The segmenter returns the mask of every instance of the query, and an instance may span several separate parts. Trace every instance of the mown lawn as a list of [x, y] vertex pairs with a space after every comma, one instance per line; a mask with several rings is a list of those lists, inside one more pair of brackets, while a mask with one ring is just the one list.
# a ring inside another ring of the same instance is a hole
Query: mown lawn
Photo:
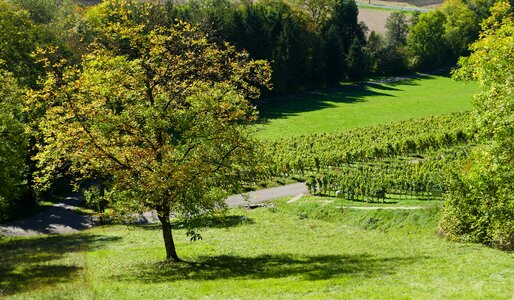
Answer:
[[168, 299], [200, 298], [219, 299], [235, 298], [268, 299], [320, 299], [324, 298], [379, 299], [438, 299], [511, 299], [514, 295], [514, 255], [478, 245], [449, 242], [437, 236], [437, 224], [440, 212], [438, 207], [415, 210], [359, 210], [341, 209], [336, 202], [330, 203], [308, 197], [289, 204], [285, 199], [276, 201], [276, 206], [251, 210], [233, 209], [223, 222], [214, 222], [203, 231], [204, 241], [189, 242], [183, 229], [175, 230], [179, 254], [190, 263], [168, 264], [161, 262], [164, 255], [160, 232], [158, 226], [104, 226], [75, 235], [6, 239], [0, 241], [0, 295], [16, 299]]
[[257, 130], [256, 136], [263, 139], [270, 139], [322, 132], [333, 132], [338, 130], [371, 125], [375, 125], [422, 117], [471, 110], [471, 96], [479, 90], [476, 83], [455, 82], [450, 77], [434, 76], [415, 78], [387, 84], [365, 84], [344, 86], [337, 89], [268, 100], [259, 107], [261, 124], [254, 126]]

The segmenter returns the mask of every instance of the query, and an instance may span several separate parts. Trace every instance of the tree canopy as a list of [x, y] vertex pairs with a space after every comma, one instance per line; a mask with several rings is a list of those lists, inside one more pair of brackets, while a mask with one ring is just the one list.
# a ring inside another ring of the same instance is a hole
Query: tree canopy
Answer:
[[474, 79], [480, 82], [483, 91], [474, 98], [476, 120], [482, 135], [481, 144], [475, 148], [474, 152], [462, 171], [454, 180], [446, 207], [446, 213], [442, 225], [449, 235], [484, 243], [507, 249], [514, 249], [514, 173], [514, 16], [511, 5], [505, 1], [499, 1], [491, 9], [491, 15], [483, 24], [479, 40], [470, 46], [471, 56], [459, 59], [460, 68], [453, 73], [456, 78], [469, 80]]
[[25, 82], [33, 83], [36, 79], [36, 75], [34, 71], [35, 67], [34, 62], [30, 55], [36, 48], [36, 34], [34, 26], [31, 22], [29, 13], [6, 2], [0, 0], [0, 58], [3, 62], [1, 67], [13, 73], [16, 78]]
[[24, 130], [24, 126], [22, 122], [22, 93], [16, 81], [11, 74], [2, 69], [0, 64], [0, 222], [11, 216], [8, 212], [12, 211], [16, 201], [19, 201], [24, 195], [27, 186], [26, 177], [28, 170], [26, 161], [28, 154], [28, 138]]
[[[170, 27], [137, 23], [138, 15], [131, 15], [125, 6], [136, 6], [143, 15], [151, 13], [155, 5], [121, 1], [109, 1], [101, 4], [103, 40], [92, 45], [93, 51], [84, 57], [81, 67], [67, 67], [62, 74], [50, 72], [41, 91], [33, 92], [31, 106], [46, 106], [40, 127], [43, 138], [39, 145], [38, 161], [41, 170], [39, 181], [43, 185], [50, 174], [65, 162], [71, 163], [71, 172], [84, 178], [91, 177], [93, 173], [103, 174], [111, 179], [113, 192], [123, 193], [136, 206], [155, 209], [163, 226], [163, 234], [168, 260], [179, 260], [174, 248], [169, 215], [184, 216], [189, 223], [205, 214], [223, 210], [225, 194], [239, 182], [248, 167], [255, 163], [252, 150], [252, 142], [243, 126], [256, 118], [256, 112], [247, 99], [259, 95], [259, 88], [267, 86], [270, 76], [269, 66], [263, 61], [250, 60], [247, 53], [235, 51], [229, 44], [217, 45], [209, 42], [206, 36], [187, 23], [180, 22]], [[193, 239], [199, 237], [191, 226], [190, 233]]]

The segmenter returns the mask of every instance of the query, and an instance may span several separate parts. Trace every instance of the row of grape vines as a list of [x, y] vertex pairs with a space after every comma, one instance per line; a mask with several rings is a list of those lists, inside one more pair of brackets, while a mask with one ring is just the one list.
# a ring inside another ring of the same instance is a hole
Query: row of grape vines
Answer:
[[327, 169], [317, 173], [313, 173], [306, 178], [306, 183], [311, 193], [341, 197], [350, 200], [365, 200], [376, 201], [384, 200], [389, 194], [415, 196], [427, 199], [440, 197], [446, 189], [446, 170], [452, 169], [455, 162], [466, 155], [467, 148], [446, 149], [454, 153], [438, 152], [422, 159], [409, 160], [409, 159], [367, 164], [351, 164], [336, 168]]
[[469, 113], [456, 113], [447, 115], [405, 121], [378, 126], [359, 128], [333, 133], [316, 134], [268, 142], [263, 145], [263, 154], [267, 159], [264, 177], [283, 176], [297, 176], [305, 179], [311, 193], [336, 195], [352, 200], [360, 199], [377, 200], [383, 199], [389, 194], [435, 197], [439, 196], [445, 189], [445, 176], [443, 170], [459, 160], [466, 157], [469, 146], [476, 133]]

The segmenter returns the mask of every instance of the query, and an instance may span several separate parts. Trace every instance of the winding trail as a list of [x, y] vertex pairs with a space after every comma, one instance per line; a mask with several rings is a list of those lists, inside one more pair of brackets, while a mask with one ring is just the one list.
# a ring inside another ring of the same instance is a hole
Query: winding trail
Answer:
[[[11, 222], [0, 227], [0, 235], [9, 236], [32, 236], [44, 234], [67, 234], [77, 232], [94, 226], [93, 216], [77, 213], [77, 209], [83, 205], [83, 201], [79, 194], [74, 194], [62, 202], [54, 204], [52, 207], [28, 218]], [[248, 193], [229, 196], [226, 200], [228, 207], [244, 206], [248, 206], [284, 197], [294, 197], [287, 202], [292, 204], [305, 195], [309, 194], [308, 190], [304, 183], [294, 183], [294, 184], [254, 191]], [[341, 206], [339, 208], [361, 210], [411, 210], [426, 209], [431, 207], [419, 206], [388, 206], [384, 207], [376, 206]], [[139, 224], [146, 224], [159, 222], [155, 211], [150, 211], [135, 216], [129, 222]]]
[[[226, 202], [229, 207], [239, 206], [243, 206], [249, 204], [256, 204], [275, 199], [285, 197], [292, 196], [296, 196], [300, 194], [308, 194], [308, 190], [304, 183], [296, 183], [288, 185], [260, 190], [250, 192], [244, 195], [247, 196], [239, 195], [234, 195], [227, 198]], [[248, 201], [244, 198], [246, 197]]]
[[[84, 203], [79, 194], [74, 194], [62, 202], [56, 203], [51, 207], [30, 217], [20, 220], [10, 222], [0, 227], [0, 235], [9, 236], [33, 236], [43, 234], [67, 234], [76, 232], [93, 227], [94, 223], [92, 216], [77, 213], [76, 210]], [[250, 192], [243, 195], [234, 195], [227, 198], [226, 202], [229, 207], [240, 206], [251, 204], [256, 204], [282, 197], [293, 196], [309, 193], [304, 183], [296, 183], [289, 185]], [[159, 222], [155, 212], [151, 211], [137, 216], [135, 222], [141, 224], [152, 223]]]
[[0, 227], [0, 235], [11, 236], [33, 236], [43, 234], [68, 234], [93, 227], [93, 220], [92, 216], [78, 213], [75, 211], [84, 203], [79, 194], [74, 194], [63, 201], [55, 204], [51, 207], [32, 216], [27, 218], [10, 222]]

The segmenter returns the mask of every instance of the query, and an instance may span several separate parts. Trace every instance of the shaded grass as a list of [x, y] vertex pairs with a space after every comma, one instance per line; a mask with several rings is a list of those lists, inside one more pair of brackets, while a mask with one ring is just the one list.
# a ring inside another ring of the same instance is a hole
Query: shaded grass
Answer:
[[0, 238], [0, 295], [10, 295], [22, 292], [45, 289], [49, 287], [56, 287], [62, 284], [80, 282], [86, 270], [84, 265], [80, 262], [86, 249], [93, 250], [98, 249], [103, 244], [118, 238], [116, 237], [111, 238], [88, 233], [57, 236], [49, 235], [27, 238]]
[[338, 277], [344, 274], [363, 274], [367, 277], [379, 276], [393, 271], [392, 260], [397, 266], [414, 263], [420, 257], [411, 257], [375, 258], [368, 255], [357, 255], [353, 256], [335, 255], [301, 256], [288, 254], [278, 255], [261, 255], [254, 257], [242, 257], [234, 255], [218, 255], [206, 257], [198, 257], [196, 262], [176, 265], [164, 263], [149, 266], [141, 265], [143, 272], [132, 278], [123, 277], [118, 279], [123, 280], [155, 283], [180, 280], [186, 278], [193, 280], [214, 280], [222, 278], [227, 279], [255, 279], [255, 280], [298, 276], [306, 280], [323, 280]]
[[402, 80], [398, 82], [383, 84], [376, 84], [368, 83], [353, 85], [348, 85], [335, 89], [280, 98], [270, 99], [263, 104], [259, 106], [261, 124], [255, 125], [257, 131], [256, 136], [262, 139], [274, 139], [312, 133], [331, 132], [351, 128], [382, 124], [410, 119], [470, 110], [471, 106], [471, 96], [479, 90], [475, 83], [454, 82], [451, 78], [443, 76], [429, 76]]
[[[413, 211], [372, 211], [340, 210], [336, 204], [306, 203], [287, 204], [284, 198], [271, 207], [252, 210], [232, 209], [227, 220], [238, 220], [242, 215], [253, 222], [232, 222], [230, 226], [212, 226], [203, 228], [204, 240], [192, 243], [188, 241], [184, 230], [175, 230], [178, 252], [188, 263], [171, 264], [162, 262], [164, 253], [159, 226], [111, 226], [99, 227], [79, 235], [53, 237], [4, 241], [0, 242], [0, 255], [12, 253], [13, 249], [26, 250], [30, 245], [43, 261], [32, 261], [29, 256], [20, 256], [14, 262], [19, 268], [50, 261], [74, 267], [67, 281], [56, 280], [37, 288], [20, 288], [9, 294], [14, 298], [140, 299], [226, 298], [279, 299], [361, 298], [387, 299], [408, 298], [499, 299], [512, 297], [514, 282], [514, 255], [472, 244], [453, 243], [440, 238], [435, 234], [439, 212], [438, 208]], [[66, 247], [49, 247], [49, 242], [60, 243], [68, 242], [69, 250], [58, 250]], [[368, 224], [373, 219], [377, 220], [374, 228]], [[80, 248], [82, 240], [91, 246]]]
[[11, 216], [8, 218], [4, 220], [0, 220], [0, 224], [4, 224], [11, 221], [25, 218], [34, 215], [47, 209], [53, 206], [54, 204], [53, 202], [45, 201], [40, 201], [38, 202], [33, 203], [29, 203], [22, 205], [20, 205], [20, 207], [15, 208]]

